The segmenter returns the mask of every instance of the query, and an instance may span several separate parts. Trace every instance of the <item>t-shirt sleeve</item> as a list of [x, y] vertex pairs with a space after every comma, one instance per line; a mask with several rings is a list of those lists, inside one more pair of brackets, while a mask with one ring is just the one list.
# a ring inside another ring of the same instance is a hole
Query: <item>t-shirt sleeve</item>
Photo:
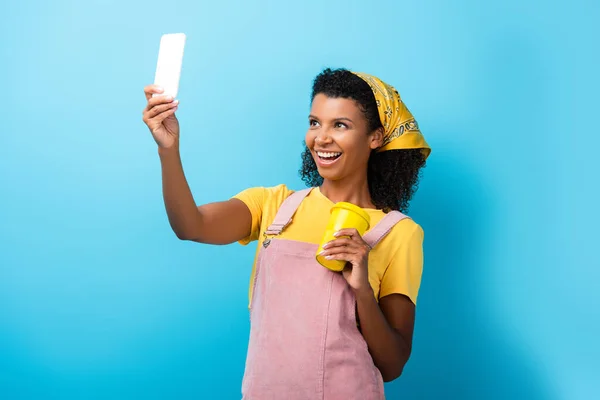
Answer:
[[415, 224], [412, 232], [407, 235], [403, 243], [401, 243], [391, 260], [382, 278], [379, 297], [383, 297], [394, 293], [406, 295], [416, 306], [420, 286], [423, 268], [423, 246], [424, 232], [420, 225]]
[[244, 190], [232, 197], [244, 202], [250, 211], [252, 216], [252, 226], [250, 235], [238, 242], [241, 244], [246, 245], [253, 241], [258, 239], [260, 234], [260, 230], [263, 213], [263, 209], [267, 193], [267, 189], [263, 187], [255, 187]]

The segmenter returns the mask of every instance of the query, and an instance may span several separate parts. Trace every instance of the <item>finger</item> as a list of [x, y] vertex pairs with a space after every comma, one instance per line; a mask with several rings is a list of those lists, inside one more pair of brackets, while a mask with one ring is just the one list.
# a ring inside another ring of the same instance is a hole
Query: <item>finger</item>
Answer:
[[164, 96], [160, 96], [154, 97], [149, 100], [148, 101], [146, 108], [146, 110], [149, 110], [156, 106], [173, 102], [175, 100], [173, 97], [169, 96]]
[[170, 109], [159, 114], [152, 118], [148, 118], [144, 117], [144, 121], [150, 130], [153, 132], [162, 125], [163, 121], [168, 117], [172, 115], [177, 111], [177, 107], [175, 107]]
[[352, 228], [347, 228], [339, 230], [335, 233], [334, 234], [335, 237], [348, 236], [352, 238], [358, 237], [362, 237], [361, 236], [357, 230], [358, 229]]
[[350, 253], [344, 252], [339, 252], [341, 253], [331, 254], [324, 257], [324, 258], [328, 260], [336, 260], [345, 261], [351, 263], [355, 261], [356, 259], [356, 255]]
[[148, 85], [144, 87], [144, 92], [146, 97], [146, 101], [151, 99], [153, 94], [159, 94], [164, 92], [163, 88], [157, 85], [151, 84], [153, 85]]
[[[366, 242], [360, 234], [355, 228], [350, 228], [348, 229], [342, 229], [334, 234], [334, 236], [341, 239], [341, 238], [346, 237], [348, 238], [355, 243], [362, 245], [360, 246], [365, 246], [369, 247], [370, 250], [372, 248]], [[338, 240], [340, 239], [335, 239]]]
[[368, 248], [355, 245], [348, 246], [343, 246], [329, 247], [323, 250], [320, 254], [323, 255], [327, 255], [343, 253], [348, 253], [360, 255], [366, 254], [368, 252]]
[[337, 254], [344, 253], [355, 254], [361, 257], [369, 252], [366, 247], [361, 247], [353, 244], [348, 246], [340, 246], [328, 247], [319, 253], [319, 255], [324, 256]]
[[154, 124], [159, 125], [168, 117], [172, 115], [177, 111], [178, 107], [175, 107], [170, 109], [159, 114], [153, 118], [151, 119], [151, 123]]
[[175, 101], [155, 106], [153, 108], [146, 112], [147, 118], [152, 118], [161, 113], [170, 109], [174, 107], [177, 107], [179, 103], [177, 99]]
[[144, 109], [143, 114], [143, 120], [148, 123], [148, 122], [152, 121], [152, 119], [163, 112], [164, 112], [174, 107], [178, 107], [178, 102], [172, 102], [162, 105], [153, 107], [150, 110]]
[[341, 238], [335, 239], [327, 243], [323, 246], [323, 249], [328, 249], [340, 247], [356, 247], [358, 244], [355, 240], [350, 238], [343, 237]]

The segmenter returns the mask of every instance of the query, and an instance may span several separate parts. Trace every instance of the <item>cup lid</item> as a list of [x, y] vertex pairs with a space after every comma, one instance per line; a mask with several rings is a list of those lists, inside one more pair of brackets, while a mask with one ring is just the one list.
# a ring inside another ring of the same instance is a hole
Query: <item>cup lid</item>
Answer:
[[359, 207], [351, 203], [345, 202], [339, 202], [334, 204], [332, 208], [342, 208], [353, 212], [357, 214], [367, 221], [367, 222], [370, 226], [370, 217], [368, 213], [366, 211]]

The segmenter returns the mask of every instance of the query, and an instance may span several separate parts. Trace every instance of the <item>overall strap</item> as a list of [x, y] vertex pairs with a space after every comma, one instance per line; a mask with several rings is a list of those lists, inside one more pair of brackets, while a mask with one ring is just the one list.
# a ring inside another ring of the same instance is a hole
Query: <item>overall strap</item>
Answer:
[[279, 235], [291, 222], [294, 214], [306, 196], [311, 192], [312, 188], [307, 188], [293, 193], [284, 200], [277, 213], [271, 225], [267, 229], [265, 233], [269, 235]]
[[388, 234], [397, 223], [406, 218], [411, 218], [398, 211], [394, 210], [385, 215], [383, 219], [373, 228], [366, 233], [363, 238], [368, 245], [373, 248]]

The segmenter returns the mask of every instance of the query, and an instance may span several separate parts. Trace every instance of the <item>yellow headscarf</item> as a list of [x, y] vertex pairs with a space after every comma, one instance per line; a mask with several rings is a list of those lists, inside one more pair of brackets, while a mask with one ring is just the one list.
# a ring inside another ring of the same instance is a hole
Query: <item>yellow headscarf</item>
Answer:
[[371, 88], [374, 94], [381, 122], [384, 128], [384, 142], [382, 146], [376, 150], [379, 152], [388, 150], [403, 149], [420, 149], [426, 159], [431, 152], [431, 148], [427, 143], [418, 126], [417, 122], [401, 99], [397, 90], [374, 76], [363, 73], [353, 73], [364, 80]]

